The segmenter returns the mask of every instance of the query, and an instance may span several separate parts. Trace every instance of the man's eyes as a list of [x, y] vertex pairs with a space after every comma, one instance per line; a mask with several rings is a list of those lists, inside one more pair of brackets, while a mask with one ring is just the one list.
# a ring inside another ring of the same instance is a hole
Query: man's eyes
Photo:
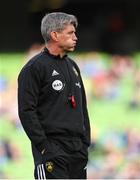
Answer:
[[75, 32], [69, 32], [68, 34], [73, 35], [71, 34], [75, 34]]

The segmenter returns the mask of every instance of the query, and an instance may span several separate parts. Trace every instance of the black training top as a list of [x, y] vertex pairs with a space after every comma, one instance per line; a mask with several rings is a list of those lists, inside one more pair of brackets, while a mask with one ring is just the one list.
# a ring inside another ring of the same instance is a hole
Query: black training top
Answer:
[[84, 143], [88, 146], [90, 143], [90, 128], [88, 114], [86, 104], [86, 100], [85, 93], [79, 69], [76, 64], [76, 63], [66, 56], [63, 57], [51, 55], [46, 48], [41, 52], [30, 60], [28, 62], [22, 69], [19, 75], [18, 80], [18, 104], [19, 116], [22, 124], [25, 130], [31, 141], [37, 148], [40, 151], [46, 147], [47, 136], [59, 135], [70, 136], [76, 136], [81, 137]]

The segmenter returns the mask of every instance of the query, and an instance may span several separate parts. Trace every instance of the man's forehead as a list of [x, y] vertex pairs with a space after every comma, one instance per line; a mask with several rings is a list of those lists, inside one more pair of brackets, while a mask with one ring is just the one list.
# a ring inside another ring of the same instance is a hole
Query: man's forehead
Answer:
[[67, 30], [76, 31], [76, 29], [74, 25], [72, 24], [67, 24], [66, 26], [65, 24], [63, 31]]

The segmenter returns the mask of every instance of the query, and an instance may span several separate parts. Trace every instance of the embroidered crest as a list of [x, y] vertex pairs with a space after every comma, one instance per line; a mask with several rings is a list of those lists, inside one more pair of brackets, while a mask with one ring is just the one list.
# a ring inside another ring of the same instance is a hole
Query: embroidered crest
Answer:
[[53, 162], [50, 162], [50, 161], [46, 163], [46, 168], [48, 172], [52, 172], [54, 170], [54, 166]]

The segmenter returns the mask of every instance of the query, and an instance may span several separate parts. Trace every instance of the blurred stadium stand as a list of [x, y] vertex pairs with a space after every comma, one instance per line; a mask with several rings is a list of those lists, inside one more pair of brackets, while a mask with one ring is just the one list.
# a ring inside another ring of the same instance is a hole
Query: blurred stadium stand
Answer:
[[1, 24], [0, 35], [1, 42], [0, 45], [0, 51], [23, 51], [29, 48], [32, 43], [41, 43], [43, 42], [42, 38], [40, 34], [40, 22], [45, 13], [55, 11], [62, 11], [75, 14], [78, 17], [79, 23], [78, 31], [79, 41], [77, 48], [77, 50], [81, 51], [92, 50], [96, 50], [105, 51], [113, 53], [130, 53], [136, 51], [140, 48], [140, 43], [139, 39], [140, 33], [140, 25], [139, 21], [140, 17], [140, 10], [139, 12], [140, 1], [136, 0], [71, 0], [30, 0], [26, 1], [22, 0], [15, 0], [7, 1], [5, 0], [0, 2], [0, 20]]

